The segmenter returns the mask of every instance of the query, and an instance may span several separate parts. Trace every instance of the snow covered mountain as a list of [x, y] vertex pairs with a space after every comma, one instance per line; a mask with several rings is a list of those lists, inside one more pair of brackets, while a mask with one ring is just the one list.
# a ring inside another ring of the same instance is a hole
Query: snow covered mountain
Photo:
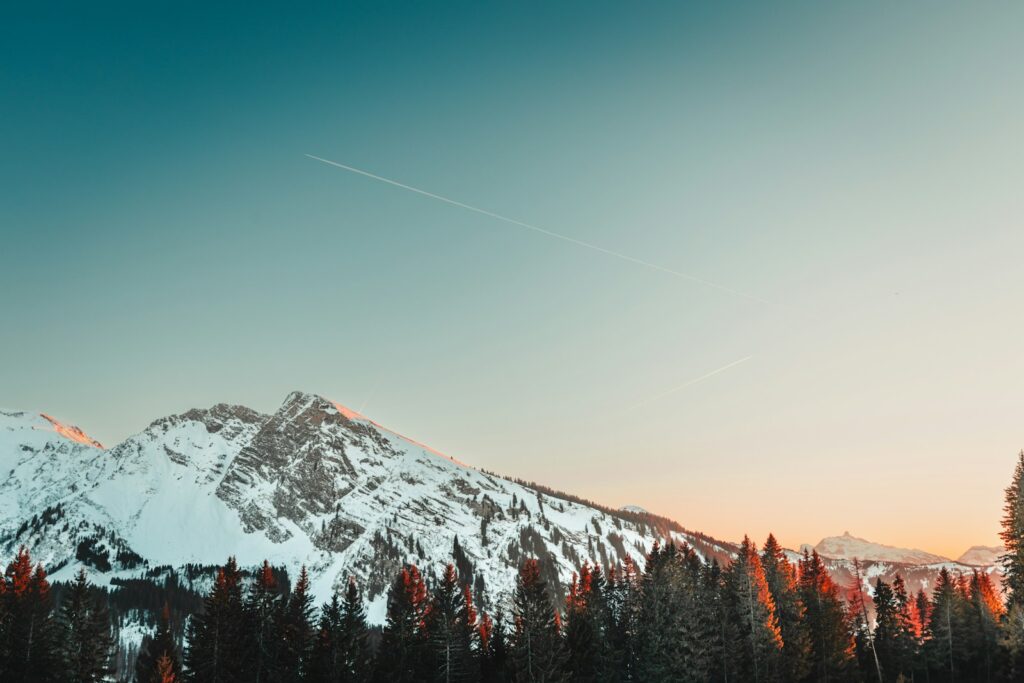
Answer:
[[920, 550], [894, 547], [872, 542], [865, 539], [852, 536], [848, 531], [841, 536], [825, 537], [814, 548], [821, 556], [834, 559], [849, 560], [866, 560], [913, 565], [922, 565], [946, 562], [951, 562], [950, 559]]
[[978, 566], [989, 566], [998, 564], [1000, 556], [1005, 553], [1005, 548], [998, 546], [985, 546], [977, 545], [970, 548], [961, 555], [957, 560], [959, 563]]
[[0, 411], [0, 529], [0, 557], [11, 557], [22, 543], [49, 568], [55, 580], [68, 579], [79, 566], [87, 566], [94, 581], [101, 584], [171, 568], [222, 563], [230, 553], [244, 566], [268, 560], [293, 574], [302, 564], [309, 568], [316, 598], [323, 601], [352, 574], [366, 589], [372, 621], [383, 622], [387, 586], [399, 566], [410, 561], [435, 572], [456, 556], [463, 572], [471, 572], [478, 592], [490, 603], [507, 601], [521, 557], [546, 556], [551, 577], [565, 582], [584, 560], [604, 565], [627, 557], [640, 561], [656, 540], [668, 538], [691, 544], [705, 558], [727, 559], [733, 548], [646, 512], [610, 510], [533, 484], [519, 483], [468, 467], [324, 398], [294, 391], [272, 416], [243, 407], [222, 404], [157, 420], [144, 430], [107, 450], [79, 430], [42, 415]]
[[[95, 583], [112, 584], [142, 577], [155, 582], [172, 571], [198, 591], [206, 590], [211, 575], [194, 569], [219, 565], [232, 554], [244, 568], [267, 560], [294, 575], [301, 565], [308, 566], [316, 599], [322, 602], [352, 574], [364, 589], [372, 622], [384, 621], [387, 586], [401, 564], [413, 561], [430, 574], [454, 559], [486, 607], [507, 603], [521, 558], [543, 556], [548, 577], [564, 584], [584, 560], [603, 565], [630, 557], [640, 563], [655, 541], [669, 539], [690, 544], [702, 557], [728, 563], [736, 546], [689, 530], [632, 504], [617, 511], [527, 482], [513, 481], [464, 465], [322, 397], [294, 391], [271, 416], [240, 406], [222, 404], [156, 420], [141, 432], [108, 449], [78, 429], [41, 414], [0, 411], [0, 558], [11, 558], [21, 544], [48, 567], [54, 580], [67, 580], [83, 565]], [[928, 588], [940, 566], [967, 573], [991, 562], [978, 551], [959, 563], [921, 551], [887, 547], [848, 535], [823, 539], [816, 548], [841, 586], [854, 584], [853, 558], [860, 558], [864, 584], [901, 573], [911, 589]]]

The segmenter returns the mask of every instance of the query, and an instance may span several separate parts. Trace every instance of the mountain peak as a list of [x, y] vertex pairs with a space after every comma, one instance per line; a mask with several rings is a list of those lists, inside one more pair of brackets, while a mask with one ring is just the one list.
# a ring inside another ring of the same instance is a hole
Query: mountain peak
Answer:
[[105, 447], [98, 441], [90, 437], [86, 434], [77, 426], [63, 424], [51, 416], [41, 412], [39, 415], [51, 424], [55, 432], [68, 439], [78, 443], [103, 450]]
[[961, 555], [957, 561], [966, 564], [974, 566], [990, 566], [998, 564], [1000, 556], [1005, 552], [1004, 548], [1000, 546], [991, 546], [975, 545], [970, 548]]
[[842, 536], [825, 537], [813, 548], [822, 556], [837, 559], [854, 560], [852, 559], [911, 564], [929, 564], [951, 561], [947, 558], [918, 549], [901, 548], [873, 542], [853, 535], [846, 530]]
[[281, 410], [297, 407], [301, 409], [315, 405], [321, 407], [333, 406], [333, 402], [326, 398], [319, 395], [299, 390], [296, 390], [289, 393], [284, 400], [281, 406]]

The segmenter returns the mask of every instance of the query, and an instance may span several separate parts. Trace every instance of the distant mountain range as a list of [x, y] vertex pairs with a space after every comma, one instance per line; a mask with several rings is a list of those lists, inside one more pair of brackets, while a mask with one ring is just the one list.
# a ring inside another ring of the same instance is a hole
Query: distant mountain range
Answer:
[[952, 563], [982, 567], [990, 567], [998, 564], [999, 558], [1004, 551], [1001, 547], [974, 545], [966, 551], [956, 560], [917, 549], [900, 548], [877, 543], [861, 538], [853, 536], [847, 531], [841, 536], [826, 537], [813, 546], [805, 545], [801, 548], [814, 549], [821, 556], [835, 559], [885, 562], [912, 565], [923, 565]]
[[[604, 565], [632, 558], [640, 563], [656, 541], [688, 542], [704, 559], [728, 562], [737, 546], [691, 530], [633, 504], [616, 510], [532, 483], [512, 480], [462, 464], [323, 397], [294, 391], [272, 415], [226, 403], [162, 418], [108, 450], [84, 432], [43, 414], [20, 411], [0, 412], [0, 558], [9, 559], [23, 543], [57, 580], [67, 580], [80, 566], [88, 567], [92, 580], [102, 585], [139, 577], [158, 582], [165, 573], [191, 566], [187, 576], [203, 578], [193, 567], [211, 567], [233, 554], [242, 565], [255, 565], [266, 559], [294, 574], [302, 564], [310, 570], [314, 595], [321, 602], [353, 575], [365, 590], [372, 622], [383, 622], [387, 586], [400, 565], [414, 561], [430, 573], [455, 559], [484, 604], [506, 603], [513, 588], [516, 567], [525, 556], [542, 557], [549, 577], [565, 583], [584, 561]], [[823, 539], [816, 547], [840, 582], [852, 583], [852, 558], [864, 560], [864, 579], [903, 573], [911, 590], [928, 587], [939, 565], [970, 573], [975, 565], [990, 571], [997, 549], [973, 547], [957, 562], [919, 550], [893, 548], [846, 535]]]

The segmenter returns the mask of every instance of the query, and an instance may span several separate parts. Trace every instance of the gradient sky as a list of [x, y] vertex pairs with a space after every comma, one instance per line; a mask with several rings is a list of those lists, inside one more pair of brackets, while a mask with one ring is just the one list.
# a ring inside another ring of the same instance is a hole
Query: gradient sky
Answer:
[[[842, 532], [956, 556], [971, 544], [995, 544], [1003, 491], [1024, 438], [1024, 99], [1022, 3], [665, 4], [587, 3], [338, 3], [316, 8], [168, 3], [6, 7], [0, 33], [0, 406], [49, 412], [112, 444], [166, 414], [227, 400], [271, 412], [292, 388], [321, 393], [468, 463], [552, 485], [611, 505], [638, 504], [721, 538], [775, 534], [790, 547]], [[349, 164], [482, 208], [749, 293], [760, 303], [566, 243], [312, 161], [307, 153]], [[749, 355], [750, 360], [670, 394], [665, 392]]]

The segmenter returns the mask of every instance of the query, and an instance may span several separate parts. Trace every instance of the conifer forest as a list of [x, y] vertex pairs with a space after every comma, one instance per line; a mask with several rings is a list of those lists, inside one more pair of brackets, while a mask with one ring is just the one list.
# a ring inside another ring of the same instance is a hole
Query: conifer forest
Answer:
[[[83, 569], [70, 584], [50, 584], [44, 566], [34, 563], [26, 547], [9, 561], [0, 587], [0, 679], [6, 683], [86, 683], [108, 681], [147, 683], [337, 683], [354, 681], [619, 682], [629, 681], [798, 682], [881, 681], [1024, 681], [1024, 451], [1006, 493], [1001, 536], [1005, 546], [1002, 589], [996, 588], [987, 572], [955, 573], [941, 567], [930, 591], [909, 592], [901, 578], [845, 587], [834, 582], [817, 553], [804, 551], [794, 563], [771, 534], [760, 547], [747, 537], [730, 563], [705, 562], [687, 545], [655, 544], [642, 567], [631, 561], [601, 568], [584, 562], [568, 586], [554, 586], [535, 557], [522, 560], [509, 608], [489, 613], [476, 607], [473, 587], [452, 563], [436, 571], [407, 564], [393, 577], [388, 594], [386, 623], [381, 627], [368, 624], [361, 589], [353, 579], [326, 604], [314, 605], [305, 569], [294, 580], [268, 563], [244, 571], [229, 556], [205, 596], [192, 596], [168, 580], [164, 588], [130, 596], [144, 589], [126, 583], [115, 590], [92, 587]], [[117, 618], [127, 598], [156, 607], [159, 619], [136, 652], [125, 653], [118, 647]]]

